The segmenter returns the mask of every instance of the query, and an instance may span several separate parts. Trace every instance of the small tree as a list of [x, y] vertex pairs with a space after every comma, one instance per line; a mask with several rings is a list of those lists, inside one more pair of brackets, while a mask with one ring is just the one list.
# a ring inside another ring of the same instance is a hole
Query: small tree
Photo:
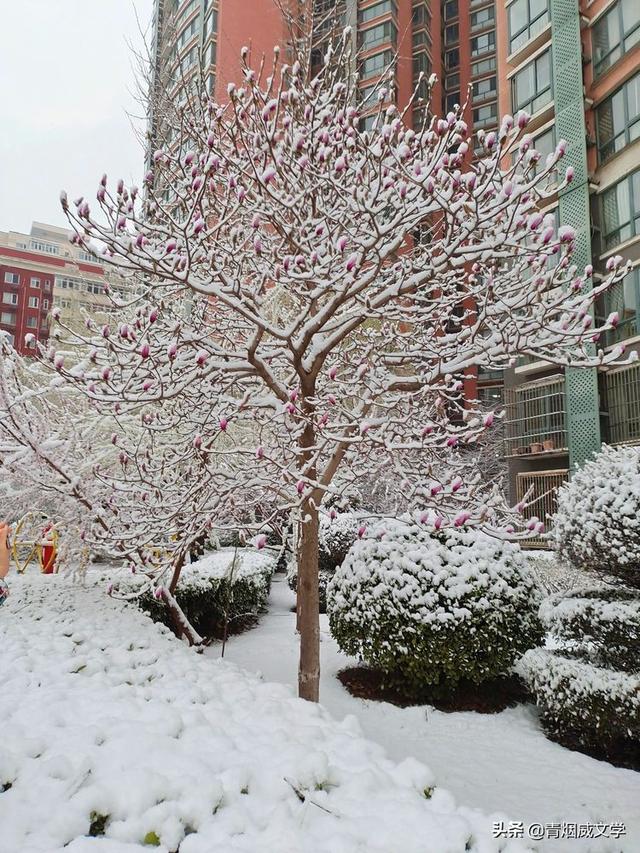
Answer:
[[[139, 281], [139, 296], [127, 324], [91, 328], [91, 356], [56, 370], [106, 411], [154, 407], [154, 430], [174, 434], [170, 451], [191, 473], [202, 525], [240, 514], [257, 531], [275, 512], [292, 512], [302, 524], [299, 558], [300, 696], [315, 700], [319, 690], [318, 523], [327, 501], [361, 478], [394, 471], [390, 482], [406, 508], [417, 507], [426, 527], [477, 525], [500, 527], [499, 497], [467, 476], [468, 466], [451, 459], [452, 448], [472, 445], [492, 423], [493, 415], [464, 407], [463, 375], [475, 365], [501, 369], [523, 353], [557, 364], [597, 365], [620, 354], [589, 356], [591, 304], [620, 272], [589, 290], [590, 269], [579, 275], [571, 265], [574, 231], [564, 226], [559, 233], [540, 211], [549, 177], [564, 153], [564, 142], [543, 166], [529, 136], [522, 136], [528, 116], [505, 117], [498, 132], [480, 136], [484, 154], [471, 163], [469, 133], [458, 111], [408, 130], [413, 101], [402, 111], [389, 105], [383, 81], [375, 129], [361, 130], [347, 29], [319, 75], [310, 80], [305, 58], [282, 67], [277, 49], [269, 77], [243, 65], [243, 86], [229, 86], [227, 104], [189, 95], [176, 123], [170, 147], [154, 152], [154, 169], [145, 177], [145, 198], [119, 181], [112, 192], [104, 176], [97, 191], [97, 212], [81, 197], [71, 206], [63, 193], [62, 205], [83, 247], [95, 238], [105, 246], [105, 260]], [[144, 474], [139, 450], [130, 448], [131, 468]]]

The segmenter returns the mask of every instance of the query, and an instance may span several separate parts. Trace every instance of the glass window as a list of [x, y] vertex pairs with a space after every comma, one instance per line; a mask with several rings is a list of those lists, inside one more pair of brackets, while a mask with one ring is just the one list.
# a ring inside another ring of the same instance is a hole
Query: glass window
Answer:
[[592, 44], [594, 68], [594, 76], [598, 76], [616, 62], [640, 40], [640, 16], [638, 9], [637, 0], [620, 0], [612, 8], [595, 23], [592, 32]]
[[459, 40], [459, 28], [458, 24], [452, 24], [445, 28], [444, 38], [445, 44], [453, 44]]
[[488, 125], [492, 125], [496, 123], [497, 115], [497, 105], [495, 102], [473, 109], [473, 120], [474, 128], [481, 128]]
[[455, 47], [455, 49], [447, 51], [445, 54], [445, 65], [446, 69], [455, 68], [459, 66], [459, 49]]
[[372, 76], [381, 74], [392, 63], [394, 54], [392, 50], [387, 50], [366, 58], [360, 65], [360, 74], [362, 80]]
[[492, 72], [496, 70], [496, 61], [495, 57], [490, 57], [490, 58], [471, 64], [471, 73], [472, 77], [475, 77]]
[[508, 7], [510, 44], [510, 52], [514, 52], [539, 33], [549, 21], [549, 0], [516, 0]]
[[444, 20], [450, 20], [458, 16], [458, 4], [457, 0], [449, 0], [451, 1], [444, 4]]
[[28, 306], [31, 308], [38, 308], [39, 306], [39, 297], [34, 296], [30, 296], [28, 299]]
[[391, 11], [396, 12], [396, 4], [390, 0], [384, 0], [373, 5], [360, 10], [358, 13], [358, 19], [359, 23], [365, 23]]
[[203, 35], [203, 41], [206, 41], [209, 37], [209, 36], [217, 31], [217, 11], [215, 8], [210, 15], [206, 19], [204, 24]]
[[471, 39], [471, 56], [474, 57], [495, 49], [495, 31], [493, 30]]
[[10, 312], [2, 312], [0, 315], [0, 322], [10, 325], [15, 325], [15, 317], [14, 313]]
[[550, 51], [547, 51], [529, 64], [516, 74], [512, 80], [512, 105], [513, 111], [524, 110], [534, 114], [552, 100], [551, 61]]
[[481, 29], [493, 23], [495, 15], [494, 10], [494, 6], [489, 6], [489, 7], [482, 9], [477, 12], [471, 14], [470, 23], [471, 32]]
[[30, 286], [35, 289], [40, 289], [40, 280], [41, 279], [32, 277], [30, 280]]
[[19, 284], [19, 274], [10, 272], [5, 272], [4, 277], [4, 282], [11, 284]]
[[50, 292], [51, 288], [51, 282], [47, 280], [47, 281], [44, 282], [44, 288], [45, 292]]
[[384, 43], [395, 42], [397, 38], [397, 30], [394, 24], [389, 20], [365, 30], [359, 32], [359, 45], [362, 50], [367, 50]]
[[606, 345], [612, 345], [630, 337], [634, 337], [639, 334], [638, 327], [640, 299], [640, 267], [635, 267], [623, 280], [616, 283], [604, 296], [604, 320], [613, 312], [618, 313], [619, 321], [617, 327], [606, 333]]
[[2, 302], [5, 304], [18, 305], [18, 293], [3, 292]]
[[43, 299], [43, 309], [47, 310], [49, 308], [50, 304], [49, 299]]
[[460, 92], [458, 91], [446, 95], [446, 108], [447, 112], [453, 110], [458, 105], [460, 105]]
[[625, 146], [640, 136], [640, 72], [623, 85], [624, 86], [596, 108], [596, 122], [599, 158], [602, 164]]
[[412, 20], [414, 28], [423, 27], [430, 27], [431, 23], [431, 18], [428, 6], [424, 3], [422, 3], [413, 7], [412, 12]]
[[29, 316], [26, 320], [26, 326], [29, 328], [37, 328], [38, 317], [34, 316]]
[[416, 82], [421, 72], [428, 77], [431, 73], [431, 63], [428, 54], [424, 51], [418, 51], [413, 58], [413, 77]]
[[496, 96], [497, 88], [496, 75], [473, 83], [472, 90], [472, 100], [483, 100], [489, 97]]
[[607, 250], [635, 236], [640, 235], [640, 168], [606, 191], [602, 195], [602, 209], [603, 239], [604, 249]]

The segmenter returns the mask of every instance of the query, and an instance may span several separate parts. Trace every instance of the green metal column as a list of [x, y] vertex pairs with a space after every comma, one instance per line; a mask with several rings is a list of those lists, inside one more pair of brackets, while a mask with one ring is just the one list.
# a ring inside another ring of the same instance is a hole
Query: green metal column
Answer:
[[[575, 172], [573, 182], [560, 192], [559, 201], [560, 223], [570, 225], [575, 229], [577, 237], [574, 259], [579, 271], [591, 262], [591, 239], [582, 64], [578, 0], [552, 0], [551, 5], [552, 27], [552, 65], [557, 139], [567, 140], [567, 152], [562, 162], [565, 168], [570, 164]], [[585, 462], [601, 446], [597, 373], [595, 369], [573, 369], [566, 369], [565, 380], [569, 460], [571, 471]]]

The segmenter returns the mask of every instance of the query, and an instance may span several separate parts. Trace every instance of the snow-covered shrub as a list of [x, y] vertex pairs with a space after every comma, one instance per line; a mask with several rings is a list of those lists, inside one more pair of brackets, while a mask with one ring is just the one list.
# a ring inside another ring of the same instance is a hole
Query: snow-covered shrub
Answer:
[[[333, 576], [334, 572], [323, 569], [319, 569], [318, 579], [319, 595], [319, 613], [326, 613], [327, 591], [328, 585]], [[297, 568], [294, 562], [289, 564], [287, 572], [287, 582], [291, 590], [297, 594]]]
[[517, 670], [535, 694], [545, 728], [552, 737], [569, 745], [578, 744], [588, 749], [605, 750], [612, 745], [640, 740], [640, 678], [637, 674], [614, 671], [577, 658], [565, 656], [545, 649], [534, 649], [527, 652], [517, 665]]
[[540, 620], [556, 638], [571, 644], [574, 650], [579, 643], [581, 652], [591, 660], [603, 666], [630, 672], [640, 670], [640, 599], [636, 590], [625, 588], [614, 590], [600, 588], [596, 589], [575, 590], [565, 596], [557, 595], [546, 600], [540, 608]]
[[450, 688], [463, 679], [478, 682], [507, 672], [518, 656], [538, 642], [541, 636], [537, 612], [541, 596], [518, 546], [470, 529], [453, 529], [434, 534], [416, 522], [402, 520], [374, 526], [354, 544], [329, 585], [327, 606], [332, 633], [343, 651], [356, 656], [388, 674], [389, 681], [410, 690], [437, 683]]
[[321, 571], [332, 572], [342, 564], [350, 548], [358, 537], [358, 530], [361, 524], [360, 516], [352, 512], [338, 513], [334, 519], [329, 516], [321, 516], [319, 531], [319, 567]]
[[629, 588], [611, 589], [602, 587], [595, 589], [577, 589], [565, 595], [558, 594], [546, 600], [540, 608], [540, 619], [553, 638], [554, 650], [536, 649], [528, 652], [518, 664], [518, 670], [536, 697], [544, 726], [551, 737], [570, 746], [578, 745], [586, 751], [601, 756], [627, 751], [630, 745], [640, 741], [640, 602], [637, 591]]
[[[259, 553], [249, 548], [221, 550], [207, 555], [197, 562], [183, 568], [175, 596], [178, 603], [195, 629], [204, 636], [222, 636], [226, 623], [231, 631], [248, 624], [264, 609], [268, 598], [275, 557], [270, 553]], [[173, 628], [169, 612], [163, 602], [155, 597], [148, 585], [135, 600], [154, 620]], [[127, 594], [143, 586], [145, 581], [137, 575], [116, 575], [113, 580], [115, 590], [122, 594]]]
[[600, 452], [575, 473], [571, 481], [561, 487], [558, 493], [558, 507], [553, 519], [553, 533], [558, 553], [578, 568], [590, 570], [603, 575], [616, 575], [632, 586], [640, 586], [640, 447], [604, 447]]

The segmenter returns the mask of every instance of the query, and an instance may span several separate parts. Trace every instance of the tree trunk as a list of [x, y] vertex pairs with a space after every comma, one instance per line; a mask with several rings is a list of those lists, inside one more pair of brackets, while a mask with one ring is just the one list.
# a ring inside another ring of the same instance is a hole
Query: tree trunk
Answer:
[[300, 525], [300, 538], [297, 592], [298, 626], [300, 633], [300, 651], [298, 681], [299, 697], [316, 702], [319, 698], [320, 656], [318, 562], [318, 538], [319, 518], [317, 508], [309, 501], [304, 504], [302, 514], [306, 521]]

